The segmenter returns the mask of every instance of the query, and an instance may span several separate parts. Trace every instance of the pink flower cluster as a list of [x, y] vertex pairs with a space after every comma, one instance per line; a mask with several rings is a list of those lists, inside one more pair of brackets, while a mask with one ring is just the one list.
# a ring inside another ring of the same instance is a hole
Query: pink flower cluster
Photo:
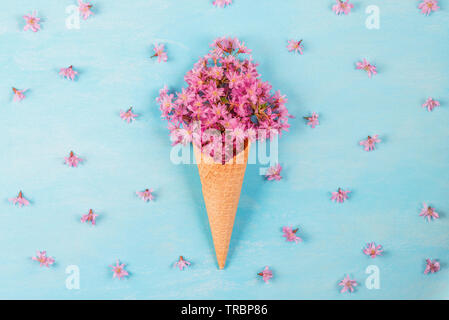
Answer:
[[423, 0], [418, 6], [419, 9], [421, 9], [421, 13], [427, 15], [429, 15], [432, 11], [436, 11], [441, 8], [439, 7], [438, 6], [438, 1], [436, 0]]
[[232, 4], [232, 0], [214, 0], [213, 5], [219, 7], [223, 8], [224, 7], [228, 5], [231, 5]]
[[353, 4], [349, 3], [349, 0], [344, 1], [342, 0], [336, 0], [336, 4], [332, 7], [332, 9], [337, 15], [344, 14], [349, 14], [351, 10], [354, 6]]
[[55, 260], [53, 257], [47, 257], [46, 255], [46, 251], [38, 251], [36, 252], [37, 256], [36, 257], [32, 257], [32, 260], [39, 262], [41, 267], [44, 266], [48, 267], [53, 264], [54, 264]]

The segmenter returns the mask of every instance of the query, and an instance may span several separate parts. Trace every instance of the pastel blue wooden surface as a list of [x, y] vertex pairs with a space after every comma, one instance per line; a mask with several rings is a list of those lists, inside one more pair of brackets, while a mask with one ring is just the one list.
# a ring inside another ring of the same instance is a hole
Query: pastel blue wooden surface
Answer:
[[[65, 9], [76, 1], [20, 0], [4, 2], [0, 14], [0, 239], [2, 255], [0, 266], [0, 298], [115, 299], [230, 299], [292, 299], [327, 298], [390, 299], [449, 298], [449, 74], [449, 1], [440, 1], [441, 10], [427, 17], [419, 13], [416, 1], [353, 0], [355, 7], [349, 16], [336, 16], [331, 10], [334, 1], [260, 0], [237, 0], [227, 9], [214, 8], [209, 0], [93, 1], [95, 16], [82, 22], [79, 30], [67, 30]], [[198, 174], [195, 165], [174, 165], [169, 161], [170, 141], [154, 100], [163, 84], [180, 89], [184, 74], [207, 49], [214, 38], [225, 35], [237, 36], [251, 48], [263, 78], [288, 96], [288, 106], [294, 116], [291, 129], [280, 141], [279, 159], [284, 168], [282, 182], [264, 182], [259, 173], [260, 164], [248, 165], [226, 269], [217, 270]], [[40, 33], [23, 32], [23, 15], [36, 9], [43, 20]], [[366, 5], [380, 6], [380, 30], [368, 30], [365, 26]], [[65, 269], [69, 264], [80, 267], [80, 290], [67, 290]], [[381, 289], [367, 290], [365, 268], [372, 264], [379, 266]], [[149, 59], [154, 41], [167, 45], [169, 61], [163, 65]], [[57, 262], [53, 268], [41, 268], [29, 258], [38, 250], [46, 250]], [[384, 245], [385, 255], [372, 261], [360, 251], [369, 240]], [[283, 225], [299, 226], [303, 244], [286, 243], [280, 230]], [[418, 216], [424, 200], [441, 212], [440, 220], [428, 223]], [[340, 294], [338, 283], [348, 273], [360, 283], [353, 295]], [[355, 70], [355, 62], [365, 58], [377, 65], [379, 74], [370, 80], [364, 72]], [[125, 280], [113, 279], [109, 266], [119, 257], [132, 276]], [[357, 143], [370, 134], [379, 134], [383, 141], [374, 152], [365, 152]], [[87, 161], [75, 170], [63, 165], [63, 159], [72, 149]], [[349, 201], [339, 205], [330, 201], [330, 193], [340, 187], [352, 190]], [[58, 69], [73, 64], [81, 73], [76, 82], [60, 79]], [[286, 45], [289, 38], [304, 39], [305, 53], [301, 56], [287, 52]], [[20, 190], [33, 202], [30, 207], [18, 208], [6, 201]], [[148, 204], [135, 197], [135, 191], [153, 187], [158, 201]], [[78, 219], [91, 208], [100, 214], [96, 228], [83, 224]], [[427, 257], [439, 259], [443, 268], [437, 274], [423, 275]], [[121, 120], [118, 112], [132, 105], [140, 117], [130, 125]], [[320, 113], [320, 125], [315, 130], [305, 126], [302, 117], [314, 111]], [[429, 95], [441, 101], [442, 106], [429, 113], [420, 106]], [[11, 86], [30, 89], [21, 103], [12, 103]], [[268, 265], [275, 271], [272, 283], [266, 284], [255, 274]], [[183, 273], [171, 266], [183, 254], [193, 265]]]

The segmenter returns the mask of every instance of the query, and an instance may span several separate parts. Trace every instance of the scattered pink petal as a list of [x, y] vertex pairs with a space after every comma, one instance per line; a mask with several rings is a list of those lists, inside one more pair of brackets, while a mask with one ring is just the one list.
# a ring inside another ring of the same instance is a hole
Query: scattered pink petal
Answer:
[[372, 136], [374, 137], [368, 136], [366, 140], [360, 141], [360, 143], [359, 144], [364, 146], [364, 150], [367, 151], [371, 151], [375, 149], [375, 143], [378, 143], [382, 141], [378, 138], [378, 135], [377, 135]]
[[135, 121], [138, 116], [138, 115], [133, 113], [132, 111], [132, 107], [130, 107], [126, 112], [121, 110], [120, 112], [120, 116], [122, 119], [128, 123], [132, 122], [134, 119]]
[[40, 18], [36, 17], [36, 11], [35, 11], [30, 15], [24, 15], [23, 18], [25, 19], [26, 23], [23, 30], [26, 31], [30, 29], [34, 32], [35, 32], [39, 31], [41, 27], [40, 26], [39, 24]]
[[435, 273], [439, 271], [440, 269], [440, 265], [438, 261], [429, 259], [426, 259], [426, 264], [427, 264], [425, 269], [424, 274], [428, 274], [429, 272], [431, 273]]
[[265, 283], [269, 283], [267, 282], [273, 277], [273, 273], [272, 272], [267, 265], [264, 270], [256, 275], [262, 276], [263, 281], [265, 281]]
[[365, 59], [363, 59], [363, 62], [357, 62], [357, 69], [359, 70], [363, 70], [367, 72], [370, 79], [372, 76], [377, 74], [376, 67], [377, 66], [372, 65]]
[[349, 292], [354, 292], [354, 287], [356, 287], [358, 285], [356, 281], [349, 278], [349, 275], [347, 275], [344, 279], [340, 281], [339, 286], [343, 286], [343, 287], [340, 292], [343, 293], [348, 291]]
[[78, 8], [80, 13], [84, 20], [85, 20], [91, 15], [93, 15], [93, 13], [90, 9], [94, 6], [88, 2], [84, 3], [82, 0], [78, 0], [78, 4], [79, 6]]
[[163, 62], [167, 62], [167, 53], [163, 50], [165, 50], [164, 44], [157, 44], [157, 42], [154, 46], [153, 51], [156, 53], [150, 58], [157, 57], [158, 59], [158, 61], [159, 63], [163, 61]]
[[348, 15], [353, 7], [354, 7], [353, 4], [349, 3], [349, 0], [344, 1], [342, 0], [336, 0], [337, 4], [335, 4], [332, 8], [332, 9], [337, 15], [344, 14]]
[[117, 259], [115, 267], [114, 265], [110, 265], [111, 269], [112, 267], [113, 274], [113, 278], [117, 278], [121, 279], [121, 278], [129, 275], [127, 271], [125, 269], [125, 264], [119, 264], [119, 259], [118, 261]]
[[189, 262], [182, 257], [184, 256], [180, 256], [179, 261], [175, 262], [174, 267], [178, 267], [181, 271], [185, 268], [187, 268], [190, 264], [190, 262]]
[[311, 116], [307, 117], [305, 117], [303, 118], [309, 122], [306, 123], [312, 127], [310, 128], [315, 128], [315, 126], [319, 125], [319, 119], [318, 121], [319, 115], [314, 112], [313, 112]]
[[432, 11], [436, 11], [441, 8], [439, 7], [438, 6], [438, 1], [436, 0], [423, 0], [420, 4], [419, 2], [418, 8], [421, 9], [421, 13], [427, 15], [429, 15]]
[[340, 188], [339, 188], [337, 192], [332, 192], [332, 195], [331, 200], [334, 201], [341, 203], [348, 199], [348, 194], [352, 191], [345, 191]]
[[47, 257], [46, 255], [46, 251], [36, 251], [37, 256], [36, 257], [32, 257], [32, 260], [39, 262], [41, 267], [44, 266], [48, 267], [53, 264], [54, 264], [55, 260], [53, 257]]
[[226, 5], [230, 5], [232, 4], [232, 0], [215, 0], [213, 3], [214, 6], [220, 7], [222, 8], [226, 6]]
[[302, 239], [296, 235], [296, 234], [299, 229], [300, 228], [297, 228], [293, 230], [292, 227], [283, 227], [282, 230], [284, 234], [283, 237], [285, 237], [287, 242], [293, 242], [298, 243], [298, 241], [302, 241]]
[[277, 164], [273, 166], [268, 168], [265, 174], [266, 179], [270, 181], [270, 180], [274, 180], [279, 181], [282, 179], [281, 175], [282, 167], [280, 164]]
[[96, 225], [96, 218], [98, 215], [99, 214], [95, 214], [92, 209], [90, 209], [88, 214], [86, 214], [82, 215], [81, 222], [85, 223], [86, 222], [91, 222], [92, 225]]
[[364, 253], [372, 258], [374, 258], [379, 255], [383, 255], [381, 253], [383, 252], [382, 247], [381, 245], [377, 245], [373, 242], [369, 243], [368, 243], [366, 247], [363, 251]]
[[303, 53], [304, 45], [303, 47], [302, 42], [303, 40], [298, 41], [291, 39], [293, 40], [288, 40], [288, 43], [287, 48], [289, 52], [293, 52], [298, 53], [302, 55]]
[[435, 209], [429, 206], [428, 207], [424, 201], [423, 206], [423, 208], [419, 216], [423, 216], [423, 217], [428, 219], [429, 223], [433, 217], [433, 219], [437, 219], [439, 218], [439, 214], [435, 211]]
[[70, 167], [77, 167], [79, 163], [83, 161], [84, 160], [80, 158], [75, 155], [73, 151], [71, 151], [68, 157], [65, 157], [65, 164], [66, 164]]
[[61, 68], [59, 74], [63, 76], [63, 78], [65, 78], [69, 79], [73, 81], [75, 77], [78, 73], [78, 72], [74, 70], [72, 65], [71, 65], [67, 68]]
[[433, 110], [436, 107], [440, 106], [440, 102], [429, 97], [426, 101], [422, 106], [422, 107], [427, 108], [427, 109], [429, 112]]
[[24, 93], [28, 90], [27, 89], [21, 90], [19, 90], [13, 87], [12, 89], [14, 94], [13, 102], [14, 100], [14, 102], [23, 100], [25, 97]]
[[141, 192], [139, 191], [135, 193], [143, 200], [143, 201], [148, 202], [153, 200], [154, 199], [154, 195], [152, 194], [153, 190], [154, 189], [145, 189], [145, 190]]
[[10, 198], [9, 201], [13, 203], [13, 205], [19, 204], [18, 205], [20, 206], [18, 207], [27, 206], [29, 205], [29, 201], [24, 197], [22, 192], [21, 190], [16, 198]]

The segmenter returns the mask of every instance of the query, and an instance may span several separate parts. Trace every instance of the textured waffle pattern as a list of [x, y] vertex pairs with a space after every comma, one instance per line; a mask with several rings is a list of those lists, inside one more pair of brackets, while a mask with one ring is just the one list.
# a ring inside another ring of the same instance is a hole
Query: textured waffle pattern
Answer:
[[249, 148], [249, 142], [243, 151], [236, 156], [231, 163], [222, 164], [214, 163], [211, 158], [203, 154], [194, 146], [194, 151], [197, 163], [202, 186], [202, 190], [207, 212], [219, 268], [223, 269], [225, 265], [236, 213], [247, 163]]

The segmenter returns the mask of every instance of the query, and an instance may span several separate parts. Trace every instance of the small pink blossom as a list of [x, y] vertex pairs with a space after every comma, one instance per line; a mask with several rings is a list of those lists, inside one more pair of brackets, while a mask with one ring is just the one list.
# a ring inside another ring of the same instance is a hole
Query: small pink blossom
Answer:
[[88, 3], [84, 3], [82, 0], [78, 0], [78, 5], [79, 5], [78, 9], [80, 13], [84, 20], [85, 20], [91, 15], [93, 15], [93, 13], [90, 9], [94, 6], [93, 5], [87, 2]]
[[373, 137], [369, 136], [368, 136], [366, 140], [363, 140], [359, 142], [359, 144], [364, 146], [364, 150], [367, 151], [371, 151], [375, 149], [375, 143], [378, 143], [382, 141], [378, 138], [378, 135], [374, 135]]
[[306, 123], [312, 127], [310, 128], [315, 128], [315, 126], [319, 125], [319, 119], [318, 121], [319, 115], [314, 112], [313, 112], [311, 116], [307, 117], [305, 117], [303, 118], [309, 122]]
[[441, 8], [439, 7], [438, 6], [438, 1], [436, 0], [423, 0], [418, 6], [419, 9], [421, 9], [421, 13], [427, 15], [429, 15], [432, 11], [436, 11]]
[[331, 200], [334, 201], [341, 203], [348, 199], [348, 193], [352, 192], [350, 191], [345, 191], [340, 188], [339, 188], [337, 192], [332, 192], [332, 195]]
[[36, 257], [32, 257], [32, 260], [39, 262], [41, 267], [44, 266], [48, 267], [53, 264], [54, 264], [55, 260], [53, 257], [47, 257], [46, 255], [46, 251], [36, 251], [37, 256]]
[[19, 204], [18, 205], [20, 206], [18, 207], [27, 206], [30, 204], [28, 200], [24, 197], [22, 191], [19, 191], [19, 192], [18, 196], [14, 198], [10, 198], [9, 201], [13, 203], [13, 205]]
[[77, 167], [79, 163], [83, 161], [84, 160], [80, 158], [75, 155], [73, 151], [71, 151], [68, 157], [65, 157], [65, 164], [66, 164], [70, 167]]
[[23, 18], [25, 19], [26, 23], [23, 30], [26, 31], [30, 29], [34, 32], [35, 32], [39, 31], [41, 27], [40, 26], [39, 24], [40, 18], [36, 17], [36, 11], [35, 11], [30, 15], [24, 15]]
[[425, 202], [423, 204], [423, 208], [419, 216], [423, 216], [423, 217], [428, 219], [429, 223], [433, 217], [433, 219], [438, 219], [439, 217], [439, 215], [436, 211], [435, 213], [435, 209], [429, 206], [427, 206]]
[[285, 237], [287, 242], [293, 242], [298, 243], [298, 241], [302, 241], [302, 239], [296, 235], [296, 234], [299, 229], [300, 228], [297, 228], [293, 230], [292, 227], [283, 227], [282, 230], [284, 234], [283, 237]]
[[349, 14], [352, 8], [354, 7], [353, 4], [349, 3], [349, 0], [344, 1], [342, 0], [336, 0], [337, 4], [335, 4], [332, 8], [333, 11], [338, 15], [345, 13], [346, 15]]
[[156, 53], [150, 58], [157, 57], [158, 59], [158, 61], [159, 63], [163, 61], [163, 62], [167, 62], [167, 53], [163, 50], [165, 50], [164, 44], [157, 44], [157, 42], [154, 46], [153, 51]]
[[428, 111], [431, 111], [436, 107], [440, 106], [440, 102], [429, 97], [426, 101], [422, 106], [422, 107], [427, 108]]
[[74, 70], [72, 65], [71, 65], [67, 68], [61, 68], [59, 74], [63, 76], [63, 78], [65, 78], [69, 79], [73, 81], [75, 77], [78, 73], [78, 72]]
[[426, 259], [426, 264], [427, 264], [425, 269], [424, 274], [428, 274], [429, 272], [431, 273], [435, 273], [439, 271], [440, 269], [440, 264], [438, 261], [429, 259]]
[[354, 287], [356, 287], [358, 285], [356, 281], [349, 278], [349, 275], [347, 275], [344, 279], [340, 281], [339, 286], [341, 286], [343, 287], [340, 292], [343, 293], [348, 291], [349, 292], [354, 292]]
[[175, 262], [174, 267], [178, 267], [182, 272], [183, 268], [187, 268], [190, 264], [190, 262], [189, 262], [182, 257], [184, 256], [180, 256], [179, 261]]
[[14, 102], [23, 100], [25, 97], [24, 93], [28, 90], [27, 89], [21, 90], [19, 90], [13, 87], [12, 89], [14, 94], [13, 102], [14, 100]]
[[122, 119], [128, 123], [132, 122], [134, 119], [135, 121], [138, 116], [138, 115], [133, 113], [132, 111], [132, 107], [130, 107], [126, 112], [121, 110], [120, 112], [120, 116]]
[[117, 278], [121, 279], [121, 278], [129, 275], [127, 271], [125, 269], [125, 264], [119, 264], [119, 259], [118, 261], [117, 259], [115, 267], [114, 265], [110, 265], [111, 269], [112, 267], [113, 274], [113, 278]]
[[154, 189], [146, 189], [142, 192], [139, 191], [135, 193], [143, 200], [143, 201], [148, 202], [153, 200], [154, 199], [154, 195], [152, 194], [153, 190]]
[[82, 215], [81, 222], [85, 223], [86, 222], [91, 222], [92, 225], [96, 225], [96, 218], [98, 215], [99, 214], [95, 214], [92, 209], [90, 209], [88, 214], [86, 214]]
[[230, 5], [232, 4], [232, 0], [215, 0], [213, 3], [214, 6], [220, 7], [222, 8], [226, 6], [226, 5]]
[[377, 74], [376, 67], [377, 66], [372, 65], [365, 59], [363, 59], [363, 62], [357, 62], [357, 69], [359, 70], [363, 70], [367, 72], [370, 79], [372, 76]]
[[363, 251], [364, 253], [372, 258], [374, 258], [379, 255], [383, 255], [381, 253], [383, 252], [382, 247], [381, 245], [377, 245], [373, 242], [369, 243], [368, 243], [366, 247]]
[[288, 40], [288, 43], [287, 48], [289, 52], [293, 52], [298, 53], [302, 55], [303, 54], [303, 50], [304, 46], [303, 47], [302, 42], [303, 40], [298, 41], [291, 39], [293, 40]]
[[282, 179], [281, 175], [282, 167], [280, 164], [277, 164], [273, 166], [268, 168], [265, 174], [266, 179], [270, 181], [270, 180], [274, 180], [279, 181]]
[[267, 265], [264, 270], [256, 275], [262, 276], [263, 281], [265, 281], [265, 283], [269, 283], [267, 282], [273, 277], [273, 273], [272, 272]]

